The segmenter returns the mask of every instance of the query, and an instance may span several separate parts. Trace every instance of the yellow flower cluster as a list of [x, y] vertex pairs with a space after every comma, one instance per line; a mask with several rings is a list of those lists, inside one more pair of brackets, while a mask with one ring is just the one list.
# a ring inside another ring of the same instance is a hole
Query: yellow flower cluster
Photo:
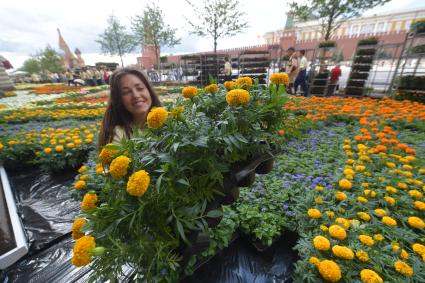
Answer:
[[344, 229], [338, 225], [331, 225], [329, 228], [329, 233], [331, 236], [332, 237], [339, 240], [343, 240], [347, 237], [347, 233], [346, 233], [345, 229]]
[[72, 225], [72, 239], [76, 240], [84, 236], [84, 232], [83, 234], [80, 230], [87, 222], [84, 218], [78, 218], [76, 219], [75, 219]]
[[349, 180], [345, 179], [343, 179], [339, 181], [339, 187], [342, 189], [348, 190], [352, 188], [352, 184]]
[[365, 235], [359, 235], [359, 239], [364, 245], [369, 246], [373, 246], [375, 242], [374, 241], [372, 237]]
[[189, 87], [184, 87], [182, 90], [182, 94], [184, 98], [192, 98], [198, 94], [198, 90], [197, 87], [193, 86], [187, 86]]
[[81, 207], [84, 212], [89, 212], [93, 210], [95, 208], [98, 201], [98, 198], [96, 194], [90, 193], [86, 193], [83, 198]]
[[205, 87], [205, 91], [206, 93], [210, 93], [213, 94], [218, 92], [218, 85], [216, 84], [211, 84]]
[[152, 128], [156, 129], [162, 127], [168, 117], [168, 112], [162, 107], [154, 107], [148, 114], [147, 119], [147, 123], [150, 128]]
[[319, 210], [318, 209], [314, 209], [310, 208], [312, 209], [308, 209], [307, 213], [310, 218], [316, 219], [321, 217], [321, 214]]
[[127, 172], [131, 159], [126, 156], [122, 155], [112, 160], [112, 161], [110, 165], [109, 171], [111, 175], [114, 179], [119, 179], [127, 175]]
[[108, 143], [101, 151], [99, 155], [99, 159], [103, 162], [101, 163], [107, 164], [111, 163], [112, 159], [113, 161], [113, 157], [117, 152], [118, 151], [114, 149], [110, 149], [106, 147], [109, 146], [113, 146], [113, 144], [112, 143]]
[[350, 248], [343, 246], [336, 245], [332, 247], [332, 251], [334, 255], [340, 258], [348, 260], [352, 260], [354, 258], [354, 254], [352, 250]]
[[131, 175], [128, 181], [127, 186], [127, 193], [131, 195], [137, 197], [143, 196], [147, 190], [150, 183], [150, 177], [148, 173], [144, 170], [139, 170]]
[[224, 81], [224, 86], [227, 90], [231, 90], [236, 88], [237, 86], [236, 82], [230, 81], [226, 81], [225, 83]]
[[382, 278], [374, 271], [369, 269], [364, 269], [360, 272], [360, 276], [363, 283], [382, 283], [384, 282]]
[[287, 74], [285, 73], [273, 73], [270, 77], [270, 81], [274, 84], [280, 84], [287, 85], [289, 82], [289, 78]]
[[330, 242], [326, 237], [320, 236], [316, 236], [313, 240], [313, 244], [316, 249], [320, 251], [326, 251], [330, 249]]
[[250, 96], [249, 92], [243, 89], [232, 89], [234, 90], [230, 90], [226, 95], [226, 100], [229, 106], [242, 106], [248, 104], [249, 100], [250, 100]]
[[243, 89], [247, 90], [251, 88], [253, 84], [253, 82], [252, 78], [248, 77], [239, 77], [235, 82], [237, 86], [241, 86]]
[[74, 184], [74, 188], [77, 190], [81, 190], [85, 188], [86, 186], [86, 182], [83, 180], [79, 180]]
[[323, 262], [322, 260], [318, 266], [318, 270], [322, 277], [326, 280], [330, 282], [336, 282], [340, 280], [342, 276], [341, 273], [340, 266], [339, 268], [338, 264], [331, 260], [324, 260]]
[[94, 237], [90, 236], [83, 236], [77, 240], [74, 246], [73, 251], [72, 264], [78, 267], [83, 266], [84, 266], [90, 263], [92, 259], [91, 251], [95, 249], [96, 247], [96, 243]]
[[394, 267], [396, 271], [406, 276], [410, 276], [409, 277], [413, 275], [413, 269], [406, 263], [402, 261], [399, 260], [394, 263]]

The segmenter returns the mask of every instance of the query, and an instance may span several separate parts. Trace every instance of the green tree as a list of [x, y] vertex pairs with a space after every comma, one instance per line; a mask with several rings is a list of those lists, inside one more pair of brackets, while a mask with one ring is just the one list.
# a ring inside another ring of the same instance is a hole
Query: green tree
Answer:
[[100, 44], [102, 52], [106, 54], [115, 55], [119, 55], [121, 60], [121, 65], [124, 66], [122, 56], [129, 53], [135, 49], [137, 42], [132, 34], [127, 32], [125, 26], [121, 25], [119, 21], [115, 16], [111, 15], [108, 19], [108, 26], [105, 30], [104, 33], [99, 35], [99, 39], [95, 41]]
[[194, 13], [198, 18], [197, 22], [192, 21], [192, 19], [185, 18], [192, 29], [191, 33], [199, 36], [208, 37], [213, 39], [214, 53], [216, 53], [218, 42], [219, 39], [224, 37], [233, 36], [241, 32], [244, 28], [248, 27], [248, 22], [244, 20], [245, 13], [241, 10], [243, 6], [239, 2], [238, 0], [204, 0], [202, 4], [198, 6], [188, 0], [185, 1], [192, 6]]
[[290, 5], [291, 11], [299, 21], [305, 21], [311, 19], [318, 19], [322, 28], [322, 32], [324, 40], [328, 40], [331, 39], [337, 29], [347, 20], [353, 17], [359, 16], [363, 12], [369, 9], [389, 2], [391, 0], [308, 0], [303, 4], [299, 4], [294, 0]]
[[41, 68], [40, 63], [36, 58], [30, 58], [26, 60], [25, 60], [22, 67], [19, 69], [22, 71], [24, 71], [30, 74], [36, 73], [40, 73], [41, 72]]
[[172, 47], [180, 43], [180, 39], [175, 38], [176, 29], [171, 28], [168, 24], [165, 24], [164, 20], [164, 16], [161, 9], [153, 3], [149, 3], [145, 8], [142, 15], [136, 15], [132, 20], [132, 29], [135, 35], [137, 42], [143, 45], [153, 45], [156, 51], [156, 62], [159, 67], [159, 62], [160, 48], [163, 46], [167, 46]]
[[45, 49], [37, 53], [36, 57], [39, 63], [40, 67], [42, 73], [50, 72], [54, 73], [58, 73], [63, 72], [65, 68], [64, 61], [63, 57], [54, 49], [50, 46], [48, 45]]

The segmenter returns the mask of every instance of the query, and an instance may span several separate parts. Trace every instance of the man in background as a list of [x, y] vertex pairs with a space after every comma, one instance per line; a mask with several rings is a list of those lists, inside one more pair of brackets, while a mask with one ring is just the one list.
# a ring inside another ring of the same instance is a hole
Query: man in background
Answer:
[[231, 64], [229, 60], [229, 57], [226, 56], [224, 59], [225, 60], [224, 69], [224, 81], [231, 81], [232, 79], [232, 68]]
[[308, 92], [308, 88], [306, 80], [306, 71], [308, 66], [308, 62], [306, 57], [305, 54], [305, 50], [302, 50], [298, 52], [300, 53], [299, 60], [299, 72], [294, 84], [294, 94], [296, 94], [298, 89], [299, 84], [300, 85], [303, 92], [303, 96], [307, 96]]

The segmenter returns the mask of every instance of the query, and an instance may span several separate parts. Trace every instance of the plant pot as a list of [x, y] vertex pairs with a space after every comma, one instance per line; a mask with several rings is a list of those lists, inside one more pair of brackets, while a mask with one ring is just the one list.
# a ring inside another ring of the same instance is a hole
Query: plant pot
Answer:
[[255, 171], [259, 174], [266, 174], [272, 171], [274, 163], [274, 159], [271, 159], [267, 160], [258, 165], [258, 166]]
[[255, 180], [255, 171], [253, 171], [247, 175], [236, 183], [240, 187], [247, 187], [253, 184]]
[[234, 202], [238, 200], [240, 191], [238, 187], [234, 187], [232, 190], [225, 195], [221, 202], [224, 205], [229, 205], [234, 203]]

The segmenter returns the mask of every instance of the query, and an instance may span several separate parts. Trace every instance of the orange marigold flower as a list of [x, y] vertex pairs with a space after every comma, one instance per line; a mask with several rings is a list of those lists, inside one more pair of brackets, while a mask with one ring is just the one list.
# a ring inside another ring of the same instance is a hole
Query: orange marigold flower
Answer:
[[72, 239], [76, 240], [84, 236], [84, 232], [83, 234], [80, 230], [87, 222], [84, 218], [78, 218], [76, 219], [75, 219], [72, 225]]

